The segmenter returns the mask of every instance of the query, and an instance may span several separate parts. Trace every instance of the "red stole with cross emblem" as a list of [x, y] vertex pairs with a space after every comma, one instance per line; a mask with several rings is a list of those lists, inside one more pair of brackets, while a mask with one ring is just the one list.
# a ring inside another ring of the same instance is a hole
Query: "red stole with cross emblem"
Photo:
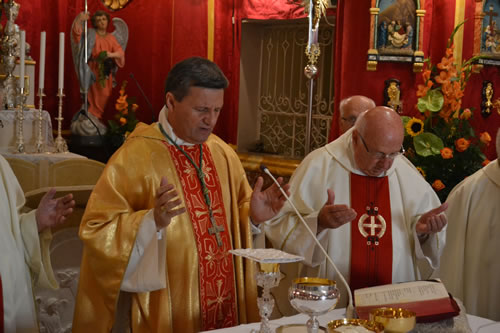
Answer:
[[[232, 249], [230, 236], [222, 196], [221, 186], [210, 151], [206, 144], [203, 144], [203, 161], [202, 169], [206, 186], [210, 197], [213, 221], [211, 221], [209, 211], [203, 195], [203, 190], [195, 168], [182, 152], [172, 145], [166, 145], [169, 150], [181, 182], [185, 200], [185, 206], [190, 216], [197, 245], [199, 268], [199, 285], [201, 314], [202, 320], [201, 326], [202, 330], [209, 330], [238, 325], [238, 318], [236, 302], [234, 267], [232, 257], [228, 251]], [[197, 164], [200, 159], [199, 145], [181, 147]]]
[[358, 213], [357, 220], [351, 221], [351, 262], [350, 287], [354, 290], [361, 288], [392, 283], [392, 230], [390, 197], [388, 177], [374, 177], [362, 176], [351, 173], [351, 207]]

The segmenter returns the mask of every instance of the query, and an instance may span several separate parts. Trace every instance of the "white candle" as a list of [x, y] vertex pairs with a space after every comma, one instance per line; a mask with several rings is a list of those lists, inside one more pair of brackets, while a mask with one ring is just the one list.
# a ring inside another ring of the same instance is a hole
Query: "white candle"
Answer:
[[42, 30], [41, 34], [40, 43], [40, 48], [39, 69], [39, 89], [43, 89], [44, 87], [44, 80], [45, 64], [45, 60], [46, 40], [46, 32]]
[[25, 32], [23, 29], [20, 33], [21, 40], [20, 51], [20, 80], [19, 85], [21, 89], [24, 89], [24, 85], [25, 67]]
[[59, 64], [58, 89], [62, 90], [63, 89], [64, 81], [64, 32], [60, 32], [59, 37]]

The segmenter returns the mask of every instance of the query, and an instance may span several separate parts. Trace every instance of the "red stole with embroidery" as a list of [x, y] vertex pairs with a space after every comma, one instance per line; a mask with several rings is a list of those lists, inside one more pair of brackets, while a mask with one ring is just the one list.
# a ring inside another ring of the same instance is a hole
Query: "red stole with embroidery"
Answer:
[[362, 176], [351, 173], [351, 207], [358, 213], [357, 220], [351, 221], [351, 262], [350, 285], [352, 290], [367, 287], [392, 283], [392, 229], [389, 184], [388, 177], [374, 177]]
[[[208, 208], [203, 195], [203, 190], [195, 168], [187, 158], [174, 145], [166, 145], [170, 152], [182, 185], [182, 189], [186, 200], [185, 205], [191, 219], [197, 247], [199, 266], [199, 288], [202, 323], [201, 330], [209, 330], [238, 325], [238, 315], [237, 310], [233, 259], [229, 251], [232, 247], [222, 196], [221, 186], [210, 151], [206, 144], [203, 144], [203, 169], [205, 183], [209, 192], [214, 220], [219, 230], [223, 227], [224, 231], [217, 231], [211, 222]], [[200, 155], [199, 145], [181, 147], [193, 160], [199, 163]], [[218, 246], [217, 240], [221, 242], [222, 246]]]

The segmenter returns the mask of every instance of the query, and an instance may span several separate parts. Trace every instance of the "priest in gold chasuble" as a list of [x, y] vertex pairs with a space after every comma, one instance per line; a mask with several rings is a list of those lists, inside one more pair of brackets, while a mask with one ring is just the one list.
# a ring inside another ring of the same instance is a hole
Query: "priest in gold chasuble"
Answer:
[[261, 192], [262, 182], [259, 178], [253, 193], [249, 185], [243, 168], [236, 153], [219, 138], [211, 133], [223, 105], [223, 90], [227, 85], [227, 80], [215, 64], [203, 58], [189, 58], [174, 66], [166, 81], [166, 105], [160, 113], [159, 122], [151, 125], [139, 124], [123, 145], [109, 161], [90, 198], [80, 229], [80, 236], [84, 243], [84, 250], [73, 327], [73, 332], [119, 332], [130, 329], [134, 332], [194, 332], [232, 326], [259, 320], [256, 299], [257, 295], [253, 262], [229, 254], [230, 249], [252, 247], [252, 233], [260, 232], [256, 225], [272, 217], [282, 208], [284, 202], [276, 185]]
[[[411, 163], [401, 154], [404, 131], [401, 118], [391, 109], [384, 107], [375, 107], [361, 114], [354, 127], [334, 141], [314, 151], [303, 160], [290, 180], [291, 199], [343, 274], [349, 282], [351, 289], [420, 279], [417, 263], [419, 259], [426, 261], [434, 268], [438, 267], [445, 239], [446, 216], [442, 213], [448, 205], [441, 205], [436, 194]], [[306, 274], [315, 274], [338, 280], [332, 267], [326, 263], [325, 257], [318, 249], [291, 207], [286, 204], [277, 216], [265, 225], [266, 235], [274, 247], [306, 257]]]

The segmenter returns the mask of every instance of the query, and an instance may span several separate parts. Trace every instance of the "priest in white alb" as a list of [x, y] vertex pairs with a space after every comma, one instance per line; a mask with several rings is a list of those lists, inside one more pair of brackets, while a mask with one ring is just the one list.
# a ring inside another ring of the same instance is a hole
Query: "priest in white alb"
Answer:
[[[441, 204], [436, 194], [412, 164], [401, 154], [404, 131], [400, 116], [390, 108], [376, 107], [361, 114], [354, 127], [334, 141], [310, 153], [302, 162], [294, 173], [290, 181], [291, 200], [348, 281], [352, 290], [365, 287], [420, 279], [417, 263], [418, 259], [426, 260], [434, 269], [438, 266], [445, 239], [446, 216], [442, 213], [447, 206]], [[305, 257], [306, 269], [302, 274], [314, 274], [338, 280], [333, 268], [329, 265], [290, 205], [286, 203], [278, 215], [265, 225], [265, 232], [273, 247]], [[315, 272], [311, 273], [310, 268], [315, 268]]]
[[0, 297], [0, 332], [11, 333], [30, 333], [39, 332], [38, 323], [34, 301], [33, 286], [39, 286], [50, 288], [57, 288], [58, 284], [54, 276], [50, 262], [49, 249], [51, 238], [50, 227], [63, 222], [72, 211], [75, 204], [70, 194], [58, 199], [53, 199], [56, 192], [53, 188], [43, 197], [37, 209], [25, 214], [20, 213], [26, 201], [24, 194], [14, 174], [7, 161], [0, 154]]
[[[449, 207], [446, 213], [450, 222], [447, 231], [447, 243], [443, 253], [441, 266], [439, 275], [450, 293], [463, 301], [467, 313], [500, 321], [500, 262], [497, 257], [500, 252], [500, 191], [500, 161], [498, 158], [464, 180], [453, 189], [447, 199]], [[497, 156], [500, 156], [500, 130], [496, 136], [496, 146]]]

